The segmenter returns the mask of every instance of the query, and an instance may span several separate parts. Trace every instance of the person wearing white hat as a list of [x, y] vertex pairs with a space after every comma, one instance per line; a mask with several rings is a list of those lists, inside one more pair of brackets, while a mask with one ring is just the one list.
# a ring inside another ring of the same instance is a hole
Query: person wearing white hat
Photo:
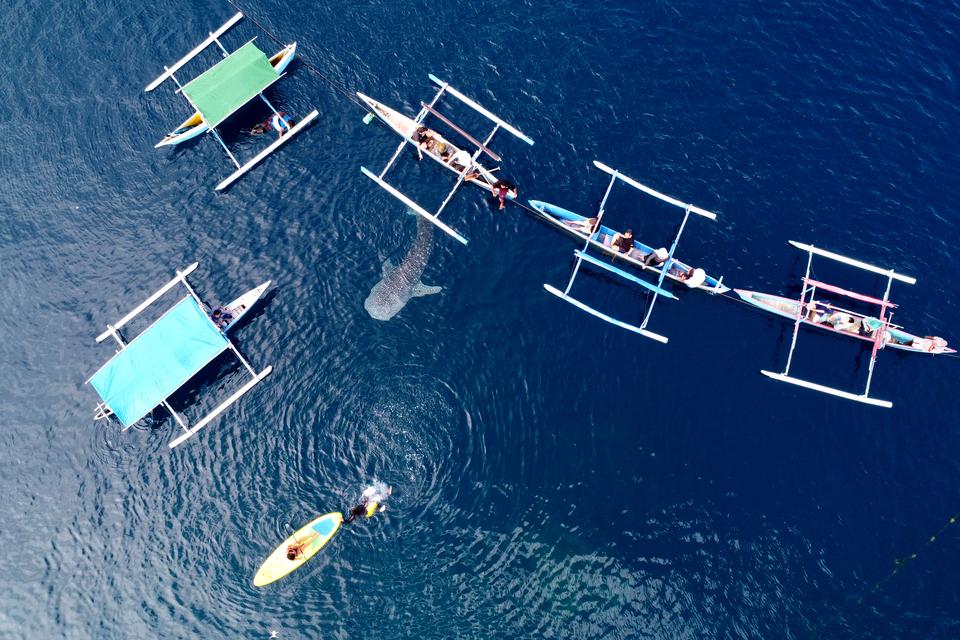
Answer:
[[665, 262], [669, 256], [669, 253], [666, 248], [661, 247], [647, 255], [643, 260], [644, 265], [658, 267]]
[[704, 270], [700, 268], [692, 268], [680, 274], [679, 278], [687, 287], [692, 288], [698, 287], [704, 283], [706, 279], [706, 274]]

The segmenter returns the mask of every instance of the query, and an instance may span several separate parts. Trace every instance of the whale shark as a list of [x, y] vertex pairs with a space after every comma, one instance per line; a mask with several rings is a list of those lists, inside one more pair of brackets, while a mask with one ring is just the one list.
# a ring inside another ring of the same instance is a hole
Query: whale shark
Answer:
[[438, 286], [426, 286], [421, 283], [420, 279], [425, 268], [433, 247], [433, 225], [412, 211], [408, 213], [417, 217], [417, 234], [413, 244], [401, 263], [395, 267], [388, 258], [383, 263], [382, 278], [372, 289], [363, 306], [372, 318], [384, 321], [390, 320], [404, 307], [411, 298], [435, 294], [443, 289]]

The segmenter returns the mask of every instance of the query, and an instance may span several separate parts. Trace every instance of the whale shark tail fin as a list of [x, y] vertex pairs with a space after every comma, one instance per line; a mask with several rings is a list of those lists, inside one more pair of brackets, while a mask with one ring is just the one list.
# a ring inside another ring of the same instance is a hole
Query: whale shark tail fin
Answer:
[[443, 290], [441, 286], [426, 286], [419, 282], [411, 289], [412, 297], [419, 297], [436, 294]]

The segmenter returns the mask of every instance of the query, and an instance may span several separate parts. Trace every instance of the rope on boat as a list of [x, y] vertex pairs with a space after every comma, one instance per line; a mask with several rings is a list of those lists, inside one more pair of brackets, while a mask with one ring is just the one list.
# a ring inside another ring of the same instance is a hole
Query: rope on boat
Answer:
[[[343, 85], [322, 72], [303, 57], [298, 57], [298, 62], [318, 76], [325, 82], [335, 91], [340, 93], [352, 103], [364, 110], [365, 112], [369, 111], [368, 107], [359, 101], [355, 94], [348, 89]], [[241, 8], [234, 0], [226, 0], [229, 4], [239, 11], [278, 45], [283, 46], [285, 43], [268, 29], [254, 17]]]

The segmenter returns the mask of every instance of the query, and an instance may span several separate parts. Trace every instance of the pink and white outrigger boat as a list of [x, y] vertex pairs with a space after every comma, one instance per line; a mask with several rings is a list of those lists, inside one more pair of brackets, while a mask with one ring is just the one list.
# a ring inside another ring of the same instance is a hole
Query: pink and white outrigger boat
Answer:
[[[746, 302], [761, 309], [794, 320], [794, 329], [785, 369], [780, 373], [762, 370], [763, 374], [773, 379], [847, 399], [885, 408], [892, 408], [892, 402], [869, 397], [869, 393], [878, 350], [887, 347], [920, 353], [938, 354], [955, 353], [942, 338], [932, 336], [922, 337], [905, 332], [897, 325], [892, 324], [890, 310], [897, 306], [889, 300], [892, 282], [896, 280], [910, 284], [916, 284], [915, 278], [901, 274], [818, 248], [790, 240], [791, 245], [808, 253], [806, 272], [802, 280], [803, 286], [799, 300], [792, 300], [778, 296], [737, 289], [736, 293]], [[790, 376], [789, 372], [800, 324], [810, 325], [842, 335], [867, 341], [873, 344], [865, 388], [863, 394], [856, 394]], [[887, 286], [882, 299], [867, 296], [810, 278], [812, 259], [814, 254], [887, 277]], [[879, 314], [874, 317], [833, 306], [814, 299], [818, 289], [823, 291], [880, 306]]]

